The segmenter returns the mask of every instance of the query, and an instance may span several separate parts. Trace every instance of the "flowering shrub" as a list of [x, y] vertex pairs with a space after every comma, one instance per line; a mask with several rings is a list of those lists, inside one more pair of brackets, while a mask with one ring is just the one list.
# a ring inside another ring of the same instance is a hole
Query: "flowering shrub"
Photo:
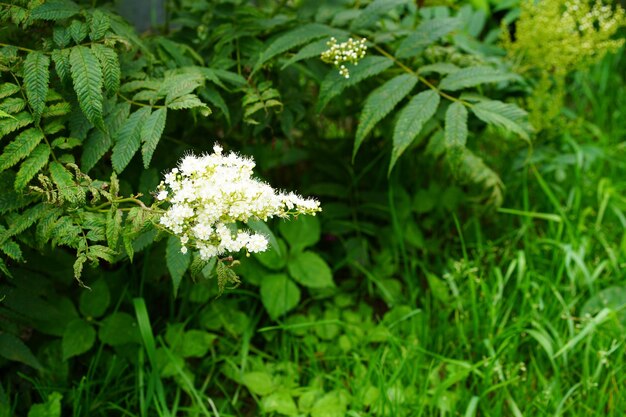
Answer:
[[338, 67], [340, 75], [348, 79], [350, 77], [348, 68], [343, 64], [347, 61], [357, 66], [359, 60], [365, 57], [367, 49], [365, 37], [357, 41], [350, 38], [345, 42], [338, 44], [336, 38], [332, 37], [327, 43], [328, 49], [321, 54], [321, 58], [324, 62], [331, 63]]
[[237, 222], [247, 223], [251, 219], [259, 219], [265, 221], [273, 217], [287, 218], [291, 215], [306, 214], [314, 215], [321, 210], [318, 200], [306, 199], [296, 194], [278, 192], [269, 185], [252, 177], [252, 171], [255, 165], [252, 159], [239, 156], [234, 153], [224, 154], [221, 146], [215, 144], [212, 154], [201, 156], [188, 155], [180, 162], [179, 167], [171, 170], [160, 184], [157, 199], [171, 204], [159, 222], [172, 233], [180, 237], [182, 254], [187, 252], [187, 245], [195, 246], [203, 260], [244, 249], [252, 253], [265, 251], [268, 246], [268, 238], [262, 234], [237, 229]]

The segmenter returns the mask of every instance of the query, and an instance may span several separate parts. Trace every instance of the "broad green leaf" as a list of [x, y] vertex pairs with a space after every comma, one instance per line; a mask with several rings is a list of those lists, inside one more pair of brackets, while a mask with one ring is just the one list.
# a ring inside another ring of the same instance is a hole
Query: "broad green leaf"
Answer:
[[402, 5], [406, 5], [410, 3], [408, 0], [375, 0], [363, 9], [356, 19], [353, 20], [349, 29], [354, 30], [371, 26], [379, 20], [380, 16], [388, 13], [396, 7]]
[[104, 126], [102, 118], [103, 112], [103, 98], [102, 91], [103, 79], [102, 70], [99, 61], [90, 49], [81, 45], [71, 48], [70, 57], [69, 56], [71, 74], [75, 91], [81, 108], [86, 118], [94, 125], [99, 127], [104, 131]]
[[311, 410], [311, 417], [343, 417], [346, 415], [347, 405], [347, 400], [339, 391], [331, 391], [316, 401]]
[[260, 396], [266, 396], [274, 392], [276, 388], [273, 380], [272, 375], [266, 372], [260, 372], [247, 372], [242, 375], [242, 381], [245, 386], [253, 393]]
[[264, 412], [273, 414], [274, 412], [282, 415], [293, 416], [298, 416], [298, 411], [295, 402], [293, 398], [287, 390], [281, 390], [264, 397], [261, 401], [261, 408]]
[[293, 279], [302, 285], [311, 288], [323, 288], [334, 287], [332, 272], [327, 263], [318, 255], [309, 251], [304, 251], [292, 255], [288, 261], [287, 267], [290, 275]]
[[461, 69], [446, 76], [441, 82], [439, 86], [442, 90], [455, 91], [487, 83], [495, 83], [517, 79], [520, 78], [513, 73], [504, 73], [491, 67], [485, 66], [476, 66]]
[[269, 247], [266, 251], [259, 253], [255, 253], [254, 256], [262, 265], [272, 270], [281, 270], [285, 267], [287, 260], [287, 246], [282, 239], [277, 239], [277, 243], [279, 250], [278, 252], [274, 246]]
[[[3, 171], [15, 165], [22, 159], [28, 156], [36, 147], [43, 138], [44, 136], [42, 131], [37, 128], [31, 128], [22, 132], [10, 143], [4, 148], [4, 150], [0, 156], [0, 171]], [[4, 121], [1, 123], [9, 123]]]
[[217, 336], [202, 330], [194, 329], [187, 331], [183, 334], [179, 352], [181, 356], [185, 358], [190, 357], [194, 357], [201, 358], [205, 356], [216, 339]]
[[130, 115], [130, 116], [118, 130], [116, 136], [115, 143], [111, 159], [114, 170], [119, 173], [123, 171], [131, 160], [141, 145], [141, 135], [144, 124], [150, 113], [150, 107], [142, 107]]
[[108, 95], [110, 96], [114, 94], [119, 90], [120, 86], [121, 71], [117, 53], [113, 49], [97, 43], [93, 43], [91, 47], [92, 51], [100, 62], [102, 69], [103, 81], [104, 87]]
[[101, 327], [99, 329], [99, 338], [102, 342], [113, 346], [117, 346], [130, 343], [140, 343], [141, 339], [136, 320], [130, 314], [119, 312], [106, 317], [101, 323]]
[[113, 142], [111, 138], [128, 118], [130, 111], [130, 104], [125, 102], [118, 104], [112, 112], [105, 117], [105, 122], [108, 132], [95, 129], [90, 132], [83, 146], [83, 153], [81, 157], [81, 167], [84, 172], [89, 172], [95, 165], [106, 153], [110, 148]]
[[110, 304], [110, 292], [107, 284], [104, 279], [99, 279], [99, 280], [90, 285], [90, 289], [82, 289], [79, 300], [79, 310], [86, 318], [98, 318], [103, 315]]
[[38, 51], [33, 51], [28, 54], [24, 62], [24, 82], [26, 90], [26, 94], [36, 122], [38, 122], [45, 106], [46, 95], [48, 91], [49, 77], [49, 66], [50, 60], [48, 56]]
[[477, 103], [470, 108], [473, 113], [480, 119], [486, 123], [494, 125], [515, 133], [525, 140], [530, 140], [529, 135], [531, 128], [528, 122], [528, 114], [524, 110], [513, 104], [504, 103], [500, 101], [482, 101]]
[[28, 413], [27, 417], [61, 417], [61, 413], [62, 409], [61, 405], [62, 395], [57, 392], [53, 392], [52, 394], [48, 395], [45, 403], [41, 404], [34, 404], [30, 409]]
[[338, 70], [333, 69], [328, 72], [321, 84], [320, 89], [317, 106], [317, 111], [320, 112], [328, 103], [331, 99], [341, 94], [343, 90], [350, 86], [353, 86], [366, 79], [381, 73], [393, 65], [393, 61], [385, 57], [377, 56], [367, 56], [356, 65], [348, 63], [346, 66], [350, 73], [350, 78], [347, 79], [339, 74]]
[[278, 37], [263, 51], [254, 67], [253, 73], [258, 71], [264, 63], [276, 56], [288, 50], [322, 37], [328, 37], [340, 34], [344, 32], [322, 24], [316, 23], [310, 23], [286, 32]]
[[285, 238], [289, 244], [292, 252], [296, 252], [308, 247], [315, 245], [320, 239], [321, 235], [321, 228], [319, 218], [315, 216], [300, 216], [296, 219], [279, 222], [279, 231]]
[[467, 120], [468, 115], [467, 110], [463, 104], [459, 102], [455, 102], [451, 104], [446, 112], [445, 119], [445, 144], [448, 149], [453, 148], [465, 147], [468, 135]]
[[369, 95], [365, 101], [362, 113], [359, 118], [359, 123], [356, 134], [353, 155], [354, 159], [362, 142], [375, 125], [391, 112], [395, 107], [405, 96], [409, 94], [418, 81], [416, 76], [409, 74], [403, 74], [395, 77], [376, 89]]
[[20, 87], [15, 84], [6, 82], [7, 83], [4, 83], [0, 84], [0, 99], [11, 96], [12, 95], [20, 91]]
[[[110, 27], [110, 19], [105, 13], [98, 9], [97, 9], [92, 13], [91, 20], [90, 31], [89, 36], [92, 41], [98, 41], [103, 38], [107, 31]], [[94, 44], [92, 45], [98, 45]]]
[[265, 276], [261, 282], [261, 299], [264, 306], [270, 317], [274, 320], [296, 307], [300, 300], [300, 291], [296, 284], [285, 274], [271, 274]]
[[80, 12], [79, 6], [74, 2], [67, 0], [48, 0], [43, 4], [33, 9], [30, 14], [30, 18], [36, 20], [52, 20], [52, 21], [64, 19], [71, 17]]
[[37, 145], [30, 155], [21, 165], [15, 180], [14, 186], [17, 191], [24, 189], [29, 182], [45, 167], [48, 162], [51, 152], [48, 144], [42, 143]]
[[33, 354], [31, 351], [20, 339], [13, 335], [5, 332], [6, 333], [0, 333], [0, 356], [11, 361], [15, 361], [23, 363], [38, 370], [43, 370], [43, 368], [39, 361]]
[[401, 110], [394, 129], [393, 138], [393, 146], [389, 171], [390, 173], [399, 157], [415, 139], [420, 132], [424, 124], [435, 114], [440, 102], [440, 97], [438, 93], [431, 90], [427, 90], [413, 97], [407, 105]]
[[155, 150], [163, 132], [166, 122], [167, 112], [167, 108], [160, 108], [153, 112], [146, 120], [141, 131], [142, 153], [144, 168], [148, 168]]
[[166, 254], [166, 264], [173, 282], [174, 294], [176, 296], [178, 288], [182, 279], [190, 264], [191, 260], [191, 256], [189, 252], [183, 254], [181, 251], [182, 246], [179, 238], [175, 236], [170, 236], [167, 241]]
[[71, 357], [79, 355], [90, 350], [94, 343], [96, 338], [96, 332], [92, 326], [83, 319], [75, 319], [67, 324], [62, 339], [62, 343], [63, 359], [66, 360]]
[[451, 32], [461, 27], [461, 22], [459, 18], [443, 17], [422, 21], [413, 33], [409, 34], [401, 43], [396, 53], [397, 58], [406, 58], [416, 56], [425, 48]]

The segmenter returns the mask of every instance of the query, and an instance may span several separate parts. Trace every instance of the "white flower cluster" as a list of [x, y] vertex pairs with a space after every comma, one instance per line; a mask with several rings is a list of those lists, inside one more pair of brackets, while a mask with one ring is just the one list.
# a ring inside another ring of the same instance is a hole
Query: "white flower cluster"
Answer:
[[330, 48], [321, 54], [321, 58], [324, 62], [331, 63], [339, 68], [339, 74], [346, 78], [349, 78], [349, 71], [343, 63], [348, 62], [358, 65], [358, 61], [364, 57], [365, 57], [367, 46], [365, 45], [366, 39], [354, 40], [350, 38], [345, 42], [338, 44], [336, 39], [333, 36], [327, 44]]
[[244, 249], [248, 252], [262, 252], [268, 248], [268, 240], [264, 235], [246, 230], [238, 230], [237, 222], [246, 223], [252, 219], [266, 220], [274, 216], [283, 217], [300, 214], [309, 214], [314, 215], [321, 210], [318, 200], [306, 199], [293, 193], [278, 192], [269, 185], [253, 177], [254, 160], [233, 153], [223, 154], [222, 149], [219, 145], [215, 145], [213, 154], [199, 156], [189, 155], [183, 158], [178, 166], [165, 175], [164, 181], [158, 186], [156, 199], [171, 204], [160, 219], [160, 223], [171, 232], [180, 237], [183, 253], [187, 253], [187, 246], [195, 247], [199, 252], [201, 258], [206, 260], [212, 257], [235, 252]]

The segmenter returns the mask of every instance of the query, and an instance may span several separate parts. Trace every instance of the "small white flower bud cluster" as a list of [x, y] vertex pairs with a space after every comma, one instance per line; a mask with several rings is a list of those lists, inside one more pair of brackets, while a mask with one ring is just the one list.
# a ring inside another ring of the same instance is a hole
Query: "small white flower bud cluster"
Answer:
[[342, 63], [349, 62], [357, 66], [359, 60], [365, 57], [367, 46], [365, 45], [366, 39], [354, 40], [350, 38], [345, 42], [338, 44], [336, 38], [332, 37], [327, 43], [330, 48], [321, 54], [321, 59], [325, 62], [330, 63], [339, 68], [339, 74], [346, 78], [349, 78], [349, 69]]
[[169, 207], [160, 218], [160, 224], [180, 238], [183, 253], [187, 253], [187, 246], [195, 247], [199, 252], [201, 258], [206, 260], [212, 257], [235, 252], [245, 249], [247, 253], [262, 252], [268, 248], [268, 240], [264, 235], [246, 230], [238, 230], [237, 224], [259, 219], [264, 221], [275, 216], [285, 218], [291, 215], [306, 214], [314, 215], [321, 210], [319, 202], [314, 199], [306, 199], [293, 193], [278, 192], [269, 185], [253, 177], [254, 160], [233, 153], [223, 154], [222, 149], [219, 145], [215, 145], [213, 154], [200, 156], [188, 155], [181, 160], [178, 167], [171, 170], [160, 184], [156, 193], [157, 200], [169, 203]]

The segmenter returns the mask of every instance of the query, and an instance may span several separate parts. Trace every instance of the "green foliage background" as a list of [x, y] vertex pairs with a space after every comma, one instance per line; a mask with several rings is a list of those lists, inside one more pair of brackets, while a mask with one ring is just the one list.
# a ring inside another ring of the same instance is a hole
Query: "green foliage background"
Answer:
[[[266, 1], [188, 0], [166, 2], [165, 21], [140, 34], [107, 2], [19, 0], [0, 5], [0, 416], [56, 417], [61, 415], [214, 416], [284, 415], [322, 417], [450, 415], [620, 415], [626, 407], [624, 385], [626, 305], [625, 261], [624, 122], [623, 10], [610, 5], [610, 18], [585, 29], [563, 31], [566, 5], [543, 7], [516, 1]], [[271, 237], [270, 251], [229, 262], [180, 253], [180, 241], [158, 227], [158, 207], [152, 194], [164, 173], [185, 154], [209, 152], [215, 142], [256, 159], [259, 176], [276, 186], [320, 198], [323, 210], [319, 216], [249, 225]], [[329, 39], [368, 38], [368, 54], [358, 65], [348, 64], [350, 79], [319, 59]], [[588, 13], [591, 1], [576, 1]]]

